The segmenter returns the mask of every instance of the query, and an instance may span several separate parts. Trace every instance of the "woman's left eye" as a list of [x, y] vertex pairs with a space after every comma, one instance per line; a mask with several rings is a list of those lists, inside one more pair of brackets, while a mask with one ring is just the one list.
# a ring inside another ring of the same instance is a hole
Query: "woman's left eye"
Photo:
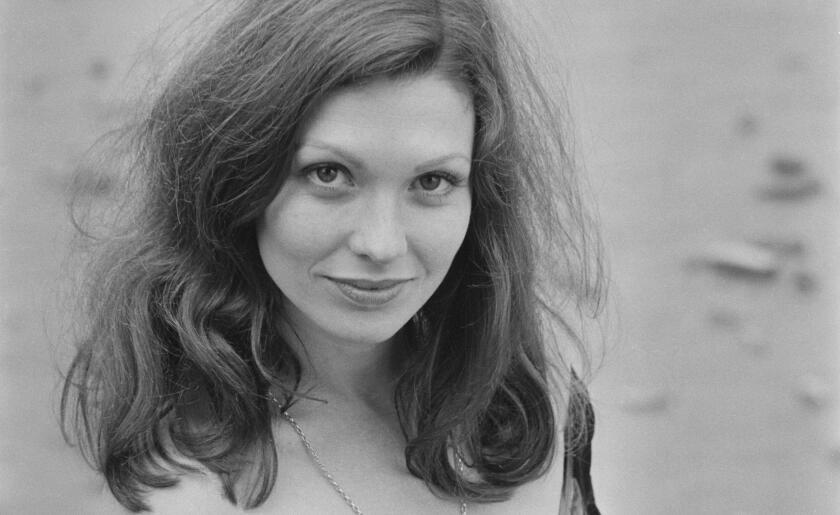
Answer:
[[440, 195], [448, 193], [454, 186], [458, 185], [459, 181], [454, 175], [443, 172], [436, 172], [423, 175], [416, 180], [417, 186], [423, 193], [436, 194]]
[[423, 190], [430, 191], [437, 189], [440, 185], [443, 179], [439, 176], [435, 175], [426, 175], [421, 177], [418, 181], [418, 183]]

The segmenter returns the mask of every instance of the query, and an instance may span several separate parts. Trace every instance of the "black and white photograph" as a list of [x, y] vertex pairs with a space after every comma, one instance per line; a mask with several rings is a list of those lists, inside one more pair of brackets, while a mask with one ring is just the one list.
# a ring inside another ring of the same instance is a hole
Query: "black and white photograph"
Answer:
[[840, 515], [840, 4], [831, 0], [130, 0], [0, 0], [0, 513], [27, 515], [192, 514], [391, 515]]

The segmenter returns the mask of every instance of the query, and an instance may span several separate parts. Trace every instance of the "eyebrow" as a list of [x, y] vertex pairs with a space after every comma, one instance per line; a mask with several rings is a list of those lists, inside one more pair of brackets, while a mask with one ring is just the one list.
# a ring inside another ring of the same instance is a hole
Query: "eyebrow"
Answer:
[[313, 147], [329, 151], [335, 154], [355, 168], [363, 168], [363, 161], [352, 154], [334, 145], [317, 140], [307, 140], [299, 144], [297, 148], [299, 150], [304, 147]]
[[[309, 146], [329, 151], [335, 154], [352, 166], [356, 168], [365, 168], [363, 160], [344, 149], [335, 145], [318, 140], [308, 140], [298, 144], [298, 149]], [[435, 167], [456, 159], [462, 160], [471, 165], [472, 161], [471, 158], [460, 152], [453, 152], [422, 162], [415, 167], [415, 172], [426, 169]]]

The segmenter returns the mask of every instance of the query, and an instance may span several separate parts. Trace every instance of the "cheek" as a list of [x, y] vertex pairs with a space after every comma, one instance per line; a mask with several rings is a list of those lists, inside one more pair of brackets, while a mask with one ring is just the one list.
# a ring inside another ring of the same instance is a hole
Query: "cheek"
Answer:
[[421, 218], [424, 222], [419, 230], [421, 235], [418, 241], [425, 264], [429, 272], [442, 278], [448, 270], [465, 237], [470, 217], [470, 207], [467, 203], [465, 206], [459, 206], [451, 211]]
[[330, 237], [327, 231], [329, 225], [322, 220], [318, 210], [314, 210], [306, 203], [297, 198], [276, 198], [264, 213], [258, 232], [258, 245], [261, 257], [268, 272], [276, 281], [291, 270], [300, 271], [301, 268], [307, 268], [324, 250]]

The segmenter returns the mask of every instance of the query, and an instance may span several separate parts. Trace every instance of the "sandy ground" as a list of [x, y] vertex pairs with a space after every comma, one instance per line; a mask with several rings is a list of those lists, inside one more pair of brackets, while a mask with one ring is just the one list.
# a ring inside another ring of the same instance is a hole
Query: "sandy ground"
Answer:
[[[712, 0], [694, 3], [677, 0], [529, 0], [516, 3], [529, 13], [543, 59], [569, 97], [576, 131], [576, 152], [600, 211], [611, 274], [611, 303], [604, 326], [605, 357], [591, 387], [598, 415], [594, 478], [602, 511], [617, 514], [840, 514], [840, 421], [838, 417], [838, 213], [838, 9], [830, 0]], [[149, 50], [156, 28], [190, 3], [185, 0], [0, 0], [0, 217], [0, 385], [0, 513], [111, 513], [115, 508], [102, 493], [102, 483], [62, 441], [56, 425], [57, 369], [69, 354], [59, 331], [62, 307], [73, 299], [58, 295], [70, 229], [65, 208], [71, 175], [94, 140], [125, 117], [128, 98], [159, 55]]]

